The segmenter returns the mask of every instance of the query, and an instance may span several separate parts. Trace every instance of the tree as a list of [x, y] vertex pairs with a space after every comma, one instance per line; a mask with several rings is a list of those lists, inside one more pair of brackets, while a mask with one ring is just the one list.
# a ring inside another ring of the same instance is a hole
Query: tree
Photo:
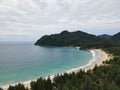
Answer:
[[37, 83], [34, 81], [33, 80], [30, 84], [31, 88], [31, 90], [38, 90]]
[[38, 90], [45, 90], [45, 80], [42, 78], [41, 78], [37, 80], [37, 84]]
[[9, 86], [8, 90], [15, 90], [14, 86]]
[[46, 90], [52, 90], [52, 83], [50, 77], [48, 77], [48, 79], [46, 81], [46, 87], [45, 85]]
[[0, 90], [4, 90], [1, 88], [0, 86]]

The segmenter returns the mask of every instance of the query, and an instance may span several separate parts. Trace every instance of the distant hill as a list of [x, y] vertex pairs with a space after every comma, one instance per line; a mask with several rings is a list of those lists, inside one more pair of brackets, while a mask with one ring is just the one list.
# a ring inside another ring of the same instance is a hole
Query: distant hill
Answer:
[[109, 39], [113, 36], [106, 34], [102, 34], [104, 35], [98, 35], [99, 38], [104, 39]]
[[120, 45], [120, 32], [116, 34], [111, 37], [112, 42], [113, 42]]
[[35, 45], [39, 45], [50, 46], [79, 46], [83, 49], [92, 48], [107, 48], [112, 47], [116, 45], [120, 45], [120, 32], [112, 36], [105, 34], [97, 36], [95, 35], [80, 31], [70, 32], [66, 30], [58, 34], [46, 35], [42, 37], [38, 40], [36, 41]]
[[70, 32], [66, 30], [58, 34], [46, 35], [39, 39], [35, 44], [36, 45], [40, 45], [55, 46], [78, 46], [85, 43], [92, 42], [97, 42], [101, 40], [96, 36], [91, 34], [90, 34], [80, 31]]

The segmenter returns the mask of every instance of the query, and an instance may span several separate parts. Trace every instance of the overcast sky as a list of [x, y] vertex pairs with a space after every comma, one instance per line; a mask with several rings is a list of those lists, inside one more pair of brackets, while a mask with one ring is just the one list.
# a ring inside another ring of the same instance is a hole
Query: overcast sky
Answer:
[[80, 30], [94, 34], [98, 35], [101, 34], [105, 33], [110, 34], [114, 34], [118, 32], [120, 32], [120, 0], [0, 0], [0, 41], [9, 40], [32, 40], [36, 40], [42, 36], [42, 35], [47, 34], [58, 33], [64, 30], [74, 31], [79, 30]]

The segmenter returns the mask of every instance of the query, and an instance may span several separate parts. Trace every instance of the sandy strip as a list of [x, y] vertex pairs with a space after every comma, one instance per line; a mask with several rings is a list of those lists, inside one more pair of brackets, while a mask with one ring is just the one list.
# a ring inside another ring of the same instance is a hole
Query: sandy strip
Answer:
[[[91, 49], [93, 50], [89, 50], [92, 54], [93, 57], [92, 58], [86, 65], [75, 68], [73, 68], [70, 70], [66, 71], [66, 73], [78, 72], [81, 68], [82, 69], [86, 71], [90, 69], [93, 69], [96, 64], [98, 65], [98, 66], [102, 64], [102, 62], [110, 59], [109, 55], [105, 52], [99, 49]], [[30, 83], [32, 80], [29, 80], [31, 81], [22, 82], [25, 86], [26, 87], [30, 88]], [[3, 89], [6, 90], [8, 89], [9, 85], [5, 85], [7, 86], [2, 86]], [[53, 80], [53, 78], [57, 75], [54, 75], [50, 76], [51, 80]], [[13, 86], [17, 84], [13, 84], [12, 86]], [[33, 81], [37, 81], [35, 80], [33, 80]], [[59, 73], [62, 74], [64, 73]], [[47, 78], [47, 77], [46, 76], [46, 78]]]
[[[93, 54], [93, 61], [91, 65], [87, 66], [87, 67], [83, 68], [86, 72], [87, 70], [92, 69], [95, 67], [95, 65], [97, 65], [99, 66], [103, 64], [103, 61], [110, 60], [111, 57], [109, 56], [109, 54], [108, 54], [104, 51], [100, 49], [93, 49], [92, 51], [95, 51], [91, 53], [95, 53]], [[94, 55], [95, 54], [95, 55]]]
[[102, 50], [100, 49], [91, 49], [93, 50], [89, 50], [92, 54], [92, 58], [87, 64], [76, 68], [72, 68], [71, 70], [65, 72], [68, 73], [77, 72], [81, 69], [86, 71], [90, 69], [92, 69], [96, 66], [94, 65], [98, 65], [99, 66], [103, 64], [103, 61], [109, 60], [110, 58], [109, 54], [108, 54]]

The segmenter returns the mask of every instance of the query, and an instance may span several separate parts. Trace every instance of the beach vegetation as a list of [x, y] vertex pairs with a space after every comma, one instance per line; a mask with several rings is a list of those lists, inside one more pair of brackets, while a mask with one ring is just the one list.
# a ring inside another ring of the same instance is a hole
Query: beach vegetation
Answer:
[[34, 81], [31, 82], [31, 90], [53, 90], [53, 84], [50, 78], [48, 77], [47, 79], [39, 78], [36, 82]]
[[9, 86], [8, 90], [28, 90], [28, 88], [24, 88], [26, 87], [22, 84], [20, 84], [13, 86]]

